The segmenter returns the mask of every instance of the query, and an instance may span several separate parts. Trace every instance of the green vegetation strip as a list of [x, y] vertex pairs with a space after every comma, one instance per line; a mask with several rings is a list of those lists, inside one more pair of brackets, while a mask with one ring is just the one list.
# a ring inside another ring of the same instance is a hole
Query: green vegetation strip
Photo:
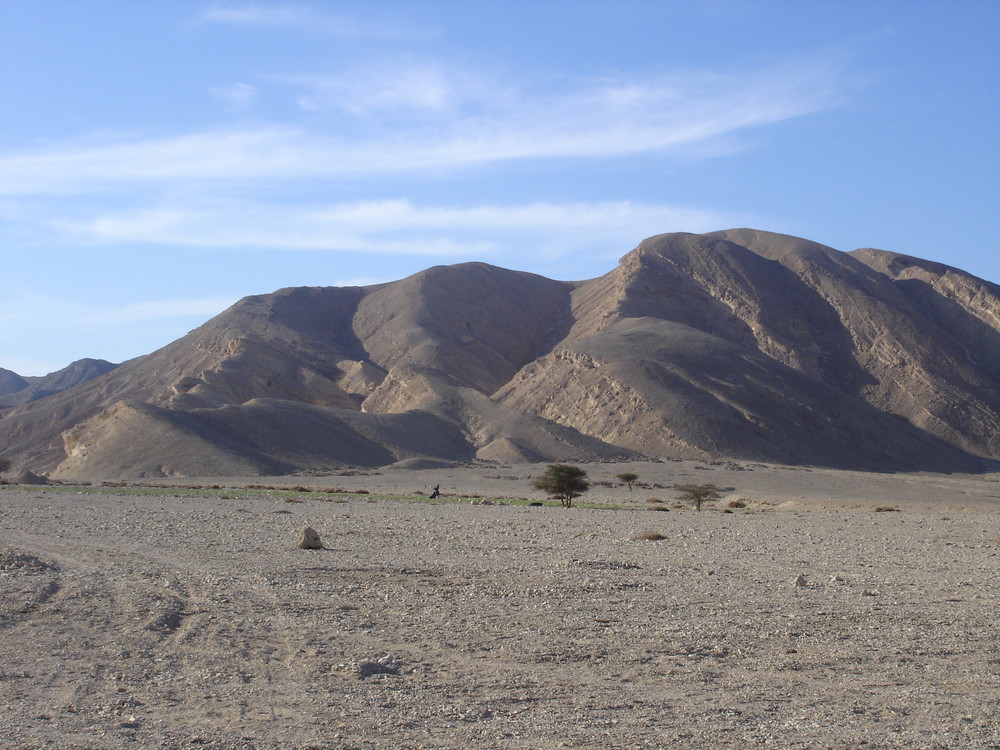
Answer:
[[[345, 502], [349, 500], [369, 502], [386, 501], [461, 504], [467, 504], [479, 501], [483, 504], [522, 506], [527, 506], [540, 501], [523, 498], [506, 498], [469, 495], [441, 495], [434, 499], [418, 494], [406, 494], [374, 493], [363, 490], [359, 491], [306, 489], [285, 489], [243, 486], [182, 486], [139, 484], [131, 485], [117, 482], [109, 485], [4, 485], [0, 489], [12, 491], [65, 493], [72, 494], [97, 494], [148, 497], [177, 497], [230, 500], [257, 498], [280, 500], [292, 503], [313, 500], [324, 502]], [[580, 508], [614, 510], [623, 507], [615, 504], [592, 502], [579, 502], [574, 505]], [[559, 501], [543, 501], [542, 505], [548, 507], [560, 507]]]

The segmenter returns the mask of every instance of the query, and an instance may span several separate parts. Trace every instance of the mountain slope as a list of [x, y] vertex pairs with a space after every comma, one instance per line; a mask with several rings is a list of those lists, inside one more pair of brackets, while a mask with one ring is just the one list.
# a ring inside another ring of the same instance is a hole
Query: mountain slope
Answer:
[[117, 366], [104, 360], [86, 358], [74, 362], [62, 369], [40, 377], [22, 377], [8, 370], [0, 369], [0, 408], [28, 403], [74, 387], [113, 370]]
[[68, 478], [287, 472], [347, 465], [374, 466], [412, 458], [522, 460], [622, 460], [639, 456], [733, 458], [882, 470], [975, 470], [1000, 456], [1000, 288], [956, 269], [874, 249], [844, 253], [798, 238], [742, 228], [700, 235], [677, 233], [647, 238], [606, 275], [586, 282], [562, 282], [478, 263], [434, 267], [397, 282], [361, 288], [303, 287], [246, 298], [178, 341], [74, 388], [0, 413], [0, 434], [15, 465]]
[[[575, 293], [575, 325], [561, 349], [512, 380], [497, 396], [500, 401], [658, 456], [674, 452], [697, 456], [734, 455], [796, 463], [804, 462], [870, 468], [916, 468], [964, 461], [954, 448], [996, 458], [1000, 409], [995, 368], [976, 366], [955, 343], [955, 317], [929, 315], [930, 304], [915, 305], [892, 278], [848, 255], [805, 240], [749, 230], [735, 230], [704, 235], [672, 234], [647, 239], [606, 276], [586, 284]], [[949, 268], [974, 289], [962, 298], [988, 318], [998, 299], [996, 287]], [[983, 322], [975, 333], [984, 348], [996, 353], [998, 330]]]

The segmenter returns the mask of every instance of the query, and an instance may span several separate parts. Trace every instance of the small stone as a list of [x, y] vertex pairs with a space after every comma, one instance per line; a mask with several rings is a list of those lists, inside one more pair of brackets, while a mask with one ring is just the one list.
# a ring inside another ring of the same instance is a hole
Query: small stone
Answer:
[[406, 665], [402, 662], [387, 655], [375, 660], [367, 660], [359, 662], [355, 666], [355, 671], [361, 679], [377, 675], [399, 675]]
[[311, 527], [305, 527], [302, 531], [297, 547], [301, 549], [323, 549], [323, 545], [318, 532]]
[[808, 582], [806, 578], [802, 573], [793, 581], [793, 585], [797, 587], [808, 587]]

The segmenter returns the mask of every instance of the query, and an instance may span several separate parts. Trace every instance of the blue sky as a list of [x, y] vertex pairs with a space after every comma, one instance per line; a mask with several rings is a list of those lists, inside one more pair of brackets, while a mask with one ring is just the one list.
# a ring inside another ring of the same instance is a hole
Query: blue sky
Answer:
[[561, 279], [591, 279], [612, 269], [619, 258], [650, 234], [747, 226], [798, 235], [844, 250], [876, 247], [944, 262], [1000, 283], [1000, 259], [995, 228], [1000, 200], [1000, 3], [993, 0], [757, 2], [753, 0], [570, 2], [249, 2], [0, 0], [0, 366], [25, 375], [42, 375], [87, 355], [118, 362], [165, 346], [244, 296], [289, 286], [365, 284], [396, 279], [433, 265], [478, 260]]

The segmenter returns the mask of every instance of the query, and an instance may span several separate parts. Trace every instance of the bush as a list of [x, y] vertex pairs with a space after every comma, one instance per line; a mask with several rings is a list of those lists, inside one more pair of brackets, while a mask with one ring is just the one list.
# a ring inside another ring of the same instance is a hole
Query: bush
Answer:
[[709, 502], [717, 500], [721, 497], [722, 490], [714, 484], [703, 484], [699, 485], [691, 484], [678, 486], [677, 489], [680, 492], [679, 499], [693, 504], [697, 511], [701, 512], [701, 506], [703, 502]]
[[571, 508], [573, 499], [589, 489], [590, 485], [586, 478], [588, 472], [576, 466], [560, 464], [553, 464], [548, 466], [545, 474], [534, 480], [533, 486], [561, 500], [563, 507]]
[[650, 531], [645, 531], [639, 535], [638, 539], [645, 541], [656, 541], [663, 540], [667, 538], [666, 536], [658, 532]]
[[616, 478], [627, 485], [630, 492], [632, 491], [632, 484], [638, 479], [638, 475], [634, 473], [627, 472], [625, 473], [616, 474]]

